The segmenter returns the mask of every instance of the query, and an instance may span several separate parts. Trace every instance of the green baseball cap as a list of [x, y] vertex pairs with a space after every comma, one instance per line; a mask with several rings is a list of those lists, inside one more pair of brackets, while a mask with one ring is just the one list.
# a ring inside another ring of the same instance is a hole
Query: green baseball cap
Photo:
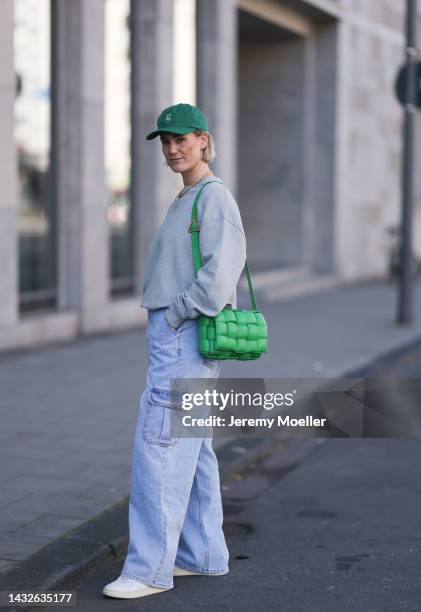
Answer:
[[208, 127], [205, 115], [198, 107], [185, 103], [181, 103], [171, 106], [163, 110], [159, 116], [157, 122], [157, 129], [147, 135], [146, 139], [150, 140], [164, 132], [169, 132], [179, 134], [186, 134], [198, 129], [208, 131]]

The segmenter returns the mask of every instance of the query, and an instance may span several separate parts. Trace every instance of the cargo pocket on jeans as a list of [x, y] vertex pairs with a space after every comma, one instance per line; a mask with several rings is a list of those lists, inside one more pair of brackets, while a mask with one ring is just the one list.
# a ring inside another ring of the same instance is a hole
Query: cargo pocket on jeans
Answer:
[[159, 388], [152, 388], [148, 396], [148, 400], [146, 404], [147, 409], [144, 422], [143, 437], [146, 442], [150, 444], [155, 444], [163, 446], [174, 446], [178, 441], [180, 437], [171, 436], [171, 415], [174, 409], [171, 406], [171, 394], [170, 390]]

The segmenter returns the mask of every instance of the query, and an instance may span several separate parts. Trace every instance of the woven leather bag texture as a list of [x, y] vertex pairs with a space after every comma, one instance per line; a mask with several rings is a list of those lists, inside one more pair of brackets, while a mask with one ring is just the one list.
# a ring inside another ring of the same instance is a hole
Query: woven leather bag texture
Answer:
[[[224, 360], [228, 359], [237, 360], [251, 360], [259, 358], [261, 354], [268, 351], [268, 340], [267, 325], [263, 315], [257, 308], [248, 265], [246, 260], [245, 267], [252, 306], [252, 310], [233, 309], [231, 306], [225, 307], [214, 317], [203, 315], [198, 318], [199, 340], [199, 351], [205, 358]], [[194, 201], [192, 212], [191, 224], [188, 231], [192, 234], [192, 243], [193, 257], [196, 274], [202, 265], [198, 233], [200, 229], [197, 219], [197, 205], [202, 190], [208, 183], [221, 181], [208, 181], [200, 189]]]
[[199, 352], [208, 358], [217, 359], [227, 359], [246, 360], [257, 359], [263, 352], [267, 352], [267, 328], [263, 315], [258, 311], [225, 308], [215, 317], [210, 317], [203, 315], [199, 317]]

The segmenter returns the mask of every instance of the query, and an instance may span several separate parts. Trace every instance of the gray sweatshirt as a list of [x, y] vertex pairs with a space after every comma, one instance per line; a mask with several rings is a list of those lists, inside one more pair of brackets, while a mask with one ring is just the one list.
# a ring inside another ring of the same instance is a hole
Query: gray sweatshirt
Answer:
[[202, 189], [198, 205], [199, 238], [202, 266], [196, 277], [193, 261], [191, 235], [188, 231], [194, 199], [203, 184], [210, 181], [221, 181], [219, 177], [207, 175], [181, 197], [173, 200], [162, 223], [149, 248], [141, 301], [141, 306], [149, 310], [166, 307], [165, 315], [169, 324], [176, 328], [184, 319], [196, 319], [202, 314], [215, 317], [229, 302], [235, 309], [237, 305], [236, 287], [246, 260], [246, 240], [238, 205], [229, 190], [222, 184], [213, 182]]

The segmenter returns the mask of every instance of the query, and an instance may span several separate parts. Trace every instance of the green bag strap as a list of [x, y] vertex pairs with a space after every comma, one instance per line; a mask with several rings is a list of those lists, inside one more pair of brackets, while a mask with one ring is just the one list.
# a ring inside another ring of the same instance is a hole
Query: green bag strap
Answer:
[[[215, 182], [223, 184], [221, 181], [207, 181], [199, 190], [195, 198], [192, 209], [191, 224], [188, 230], [191, 234], [192, 242], [193, 260], [196, 274], [203, 265], [200, 252], [199, 235], [200, 229], [197, 218], [197, 207], [201, 192], [207, 184]], [[252, 309], [257, 310], [256, 302], [250, 274], [246, 258], [245, 266]]]

